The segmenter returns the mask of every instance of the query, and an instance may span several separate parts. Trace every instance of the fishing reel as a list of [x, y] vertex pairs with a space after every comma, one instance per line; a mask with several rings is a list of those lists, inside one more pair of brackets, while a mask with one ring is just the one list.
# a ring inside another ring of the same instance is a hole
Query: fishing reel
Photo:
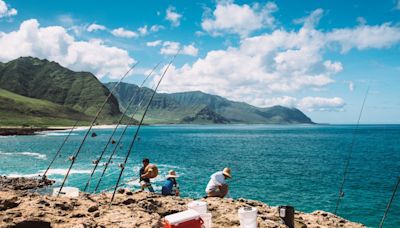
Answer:
[[97, 165], [99, 163], [99, 159], [94, 159], [96, 160], [92, 160], [92, 164]]
[[125, 167], [125, 163], [119, 163], [118, 166], [119, 168], [124, 169]]
[[77, 158], [75, 156], [71, 156], [68, 158], [70, 161], [73, 161]]

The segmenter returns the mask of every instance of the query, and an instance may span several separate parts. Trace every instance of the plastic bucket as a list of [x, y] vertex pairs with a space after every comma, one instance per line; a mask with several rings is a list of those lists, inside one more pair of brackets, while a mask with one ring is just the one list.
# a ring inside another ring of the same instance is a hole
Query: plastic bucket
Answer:
[[200, 214], [204, 214], [207, 213], [207, 203], [202, 201], [193, 201], [189, 203], [188, 204], [188, 209], [191, 209], [196, 211]]
[[203, 213], [205, 214], [200, 214], [200, 216], [204, 223], [203, 224], [204, 228], [211, 228], [212, 226], [212, 214], [210, 213]]
[[240, 222], [240, 227], [243, 228], [256, 228], [257, 226], [257, 209], [254, 207], [243, 207], [238, 210], [238, 214]]
[[[74, 187], [63, 187], [62, 190], [59, 195], [62, 196], [73, 198], [75, 198], [79, 196], [79, 189]], [[53, 188], [53, 192], [52, 194], [53, 196], [57, 196], [59, 192], [60, 188]]]

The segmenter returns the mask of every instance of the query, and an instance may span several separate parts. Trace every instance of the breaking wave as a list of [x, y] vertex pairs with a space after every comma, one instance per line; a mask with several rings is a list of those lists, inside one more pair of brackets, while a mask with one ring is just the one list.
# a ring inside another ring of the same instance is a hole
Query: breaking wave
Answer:
[[42, 154], [34, 152], [6, 152], [0, 151], [0, 155], [9, 156], [28, 156], [36, 158], [36, 159], [47, 160], [47, 156], [44, 154]]

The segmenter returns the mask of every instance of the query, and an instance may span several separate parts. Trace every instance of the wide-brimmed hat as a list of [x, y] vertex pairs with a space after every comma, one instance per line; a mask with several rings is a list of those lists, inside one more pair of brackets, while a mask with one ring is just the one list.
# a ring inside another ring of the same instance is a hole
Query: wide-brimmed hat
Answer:
[[227, 167], [223, 169], [223, 174], [228, 177], [231, 178], [232, 178], [231, 171], [231, 169]]
[[171, 170], [167, 173], [169, 174], [165, 177], [168, 178], [176, 178], [179, 176], [177, 176], [175, 171], [173, 170]]

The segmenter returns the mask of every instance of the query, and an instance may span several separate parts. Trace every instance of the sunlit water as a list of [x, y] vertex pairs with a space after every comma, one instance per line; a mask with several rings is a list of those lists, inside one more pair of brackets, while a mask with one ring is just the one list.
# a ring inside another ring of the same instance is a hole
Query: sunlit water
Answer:
[[[292, 205], [298, 210], [309, 212], [316, 210], [334, 211], [338, 191], [355, 126], [347, 125], [316, 126], [304, 125], [294, 126], [250, 125], [180, 126], [146, 126], [141, 129], [140, 140], [135, 145], [123, 176], [123, 183], [137, 175], [143, 157], [147, 157], [159, 167], [161, 175], [153, 181], [158, 190], [163, 177], [172, 168], [180, 175], [179, 181], [182, 195], [197, 198], [205, 195], [204, 190], [210, 174], [227, 166], [232, 168], [234, 177], [230, 181], [230, 196], [234, 198], [243, 197], [262, 201], [271, 205]], [[345, 195], [339, 207], [338, 214], [348, 219], [374, 227], [378, 226], [390, 197], [400, 170], [400, 125], [365, 125], [360, 127], [355, 138], [355, 143], [344, 188]], [[0, 137], [0, 174], [11, 176], [35, 176], [42, 173], [66, 136], [67, 132], [52, 132], [41, 135]], [[91, 162], [101, 152], [113, 129], [96, 129], [97, 137], [89, 137], [77, 159], [67, 183], [68, 186], [84, 187], [93, 166]], [[68, 156], [74, 154], [86, 131], [74, 131], [49, 173], [49, 177], [57, 180], [59, 185], [70, 163]], [[114, 185], [119, 171], [117, 164], [122, 162], [135, 130], [133, 126], [128, 132], [128, 137], [123, 137], [123, 146], [117, 149], [116, 161], [111, 165], [101, 186], [102, 191]], [[400, 193], [394, 201], [385, 223], [386, 227], [400, 227]], [[99, 166], [90, 188], [92, 190], [103, 166]], [[138, 189], [137, 181], [128, 182], [128, 187]], [[119, 137], [122, 129], [118, 129], [115, 139]], [[114, 145], [105, 153], [107, 158]]]

